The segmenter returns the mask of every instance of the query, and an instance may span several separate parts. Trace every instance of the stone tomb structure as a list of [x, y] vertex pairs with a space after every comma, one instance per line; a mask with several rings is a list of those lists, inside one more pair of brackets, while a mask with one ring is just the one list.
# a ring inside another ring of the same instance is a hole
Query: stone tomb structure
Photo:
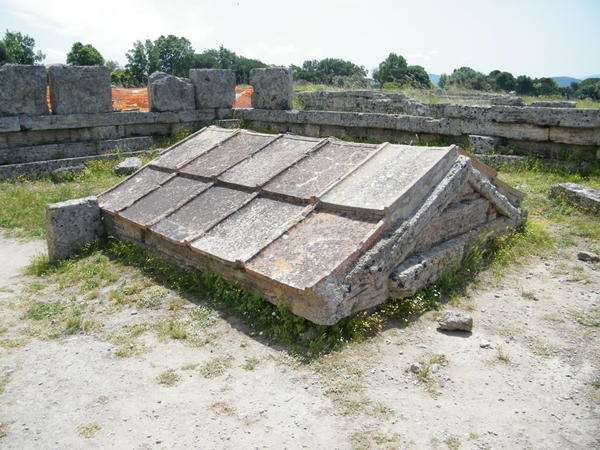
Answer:
[[319, 324], [331, 325], [356, 312], [374, 306], [390, 298], [407, 297], [438, 278], [448, 265], [459, 261], [470, 246], [523, 224], [527, 214], [517, 205], [521, 193], [495, 180], [495, 172], [464, 155], [458, 147], [417, 147], [404, 145], [348, 143], [332, 138], [323, 139], [285, 135], [261, 134], [244, 130], [231, 130], [210, 126], [175, 145], [126, 180], [98, 196], [99, 209], [107, 232], [151, 249], [179, 265], [200, 269], [207, 267], [262, 294], [275, 303], [284, 303], [292, 312]]

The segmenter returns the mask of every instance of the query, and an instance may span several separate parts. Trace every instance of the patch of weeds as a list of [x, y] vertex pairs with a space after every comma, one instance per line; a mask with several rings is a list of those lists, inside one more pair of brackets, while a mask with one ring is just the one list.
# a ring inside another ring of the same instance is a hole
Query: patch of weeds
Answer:
[[79, 435], [87, 439], [94, 437], [99, 430], [101, 429], [100, 425], [96, 422], [91, 422], [93, 423], [86, 424], [82, 424], [77, 427], [77, 431]]
[[76, 334], [82, 331], [83, 321], [81, 311], [76, 310], [72, 312], [72, 314], [67, 317], [64, 329], [62, 331], [53, 334], [53, 337], [62, 337], [71, 335]]
[[19, 348], [24, 346], [31, 340], [31, 336], [20, 336], [20, 337], [9, 339], [4, 339], [0, 340], [0, 347], [10, 349]]
[[502, 361], [507, 362], [509, 362], [511, 359], [510, 355], [507, 353], [502, 345], [499, 345], [497, 348], [497, 358]]
[[445, 440], [446, 445], [447, 445], [450, 450], [456, 450], [461, 447], [461, 443], [459, 438], [455, 436], [448, 436]]
[[168, 370], [158, 375], [157, 380], [158, 384], [169, 387], [172, 387], [179, 383], [182, 377], [173, 370]]
[[140, 307], [152, 309], [156, 309], [161, 306], [162, 302], [167, 296], [169, 294], [169, 290], [162, 286], [153, 286], [145, 291], [140, 298], [137, 303]]
[[421, 364], [421, 367], [416, 374], [418, 379], [422, 382], [426, 384], [430, 382], [431, 380], [431, 370], [430, 365], [426, 364]]
[[259, 362], [259, 359], [255, 357], [252, 357], [248, 358], [243, 366], [243, 369], [247, 371], [252, 371], [255, 369]]
[[446, 365], [448, 362], [447, 357], [443, 354], [435, 354], [429, 358], [429, 363], [432, 364]]
[[41, 277], [53, 272], [57, 268], [51, 264], [48, 255], [40, 255], [32, 258], [29, 263], [24, 270], [25, 274], [30, 275]]
[[596, 389], [600, 389], [600, 378], [596, 379], [593, 383], [593, 385]]
[[534, 353], [540, 356], [548, 356], [552, 355], [548, 347], [539, 339], [534, 343], [532, 348]]
[[94, 403], [100, 405], [104, 405], [108, 403], [109, 401], [109, 397], [104, 395], [101, 395], [95, 399]]
[[5, 390], [6, 387], [10, 380], [10, 377], [5, 375], [5, 376], [0, 377], [0, 395], [4, 394]]
[[478, 433], [474, 432], [470, 432], [469, 434], [469, 438], [472, 440], [476, 440], [480, 438], [481, 437]]
[[523, 291], [522, 293], [521, 291], [521, 296], [525, 299], [537, 301], [538, 299], [535, 294], [534, 292], [528, 291]]
[[176, 311], [180, 309], [189, 303], [188, 301], [180, 297], [176, 297], [176, 298], [170, 300], [168, 309], [172, 311]]
[[7, 436], [7, 432], [3, 423], [0, 423], [0, 438]]
[[29, 319], [36, 320], [42, 320], [58, 316], [62, 313], [64, 309], [64, 305], [59, 302], [54, 302], [50, 303], [46, 302], [35, 302], [37, 303], [33, 306], [26, 312], [25, 317]]
[[234, 409], [231, 405], [226, 402], [220, 401], [221, 402], [216, 402], [210, 405], [210, 409], [217, 414], [222, 415], [231, 415], [233, 414], [235, 410]]
[[119, 329], [111, 332], [107, 336], [110, 341], [117, 345], [131, 342], [135, 338], [152, 329], [153, 329], [154, 325], [149, 322], [136, 322], [138, 323], [127, 324], [123, 326]]
[[372, 406], [372, 410], [373, 416], [381, 418], [384, 417], [388, 416], [393, 413], [393, 410], [388, 406], [382, 403], [377, 403], [373, 405]]
[[187, 333], [185, 330], [184, 326], [180, 323], [175, 322], [173, 321], [169, 321], [168, 324], [168, 328], [169, 334], [172, 339], [186, 339], [187, 337]]
[[200, 372], [204, 378], [215, 378], [223, 374], [231, 367], [233, 358], [230, 354], [225, 356], [212, 358], [200, 367]]
[[190, 370], [195, 370], [198, 366], [198, 364], [190, 363], [183, 365], [181, 369], [185, 371]]
[[600, 327], [600, 308], [592, 308], [588, 311], [572, 311], [571, 313], [572, 315], [578, 323], [584, 326], [593, 327]]

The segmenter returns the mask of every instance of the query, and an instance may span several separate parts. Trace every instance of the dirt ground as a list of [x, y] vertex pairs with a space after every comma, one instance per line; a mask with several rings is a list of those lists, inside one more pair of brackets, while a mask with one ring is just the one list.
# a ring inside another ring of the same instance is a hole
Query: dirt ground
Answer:
[[[158, 308], [127, 308], [108, 314], [98, 307], [93, 317], [105, 325], [98, 330], [50, 340], [31, 339], [23, 345], [8, 345], [17, 329], [29, 326], [21, 300], [33, 295], [28, 287], [36, 279], [18, 273], [32, 255], [46, 251], [44, 241], [21, 243], [0, 237], [0, 379], [0, 436], [1, 449], [182, 449], [550, 449], [600, 449], [600, 328], [589, 321], [600, 312], [600, 287], [597, 266], [577, 260], [573, 247], [558, 257], [532, 260], [528, 265], [513, 268], [499, 282], [484, 274], [484, 281], [454, 308], [473, 315], [474, 326], [472, 334], [438, 331], [435, 312], [425, 314], [407, 326], [391, 325], [374, 337], [308, 364], [301, 364], [274, 343], [264, 340], [235, 317], [218, 312], [207, 327], [205, 345], [195, 346], [182, 340], [164, 339], [152, 331], [139, 335], [131, 355], [124, 355], [108, 337], [111, 332], [134, 324], [164, 320], [176, 294], [170, 291]], [[47, 302], [68, 294], [49, 285], [34, 295]], [[429, 364], [430, 373], [413, 374], [409, 367], [416, 362]], [[183, 311], [201, 307], [181, 298]]]

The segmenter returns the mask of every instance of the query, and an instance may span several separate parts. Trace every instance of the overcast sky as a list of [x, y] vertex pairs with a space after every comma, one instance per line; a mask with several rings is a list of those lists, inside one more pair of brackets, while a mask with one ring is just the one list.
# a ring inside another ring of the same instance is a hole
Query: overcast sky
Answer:
[[196, 53], [222, 45], [240, 55], [276, 65], [300, 65], [308, 59], [338, 58], [351, 61], [371, 71], [392, 52], [403, 55], [410, 65], [422, 65], [428, 73], [450, 73], [456, 68], [467, 66], [487, 74], [496, 69], [533, 77], [554, 76], [570, 76], [580, 78], [600, 73], [600, 0], [301, 0], [297, 1], [281, 0], [104, 0], [93, 2], [69, 0], [0, 0], [0, 31], [19, 31], [34, 38], [38, 49], [46, 54], [45, 63], [63, 63], [74, 42], [94, 45], [107, 60], [115, 60], [124, 66], [127, 62], [125, 55], [136, 40], [154, 39], [171, 34], [189, 39]]

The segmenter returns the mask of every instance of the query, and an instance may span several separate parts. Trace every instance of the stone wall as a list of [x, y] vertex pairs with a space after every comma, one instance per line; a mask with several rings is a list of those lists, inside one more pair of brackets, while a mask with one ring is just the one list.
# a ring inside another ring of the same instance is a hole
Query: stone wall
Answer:
[[[173, 134], [183, 128], [194, 128], [199, 124], [231, 119], [235, 95], [235, 76], [232, 71], [201, 69], [191, 70], [189, 79], [157, 73], [149, 78], [150, 112], [113, 112], [110, 103], [110, 87], [107, 69], [102, 67], [52, 66], [48, 72], [52, 110], [51, 115], [46, 104], [46, 71], [40, 66], [5, 65], [0, 68], [0, 178], [11, 177], [18, 173], [35, 174], [73, 155], [77, 158], [103, 156], [116, 148], [133, 150], [147, 146], [152, 136]], [[574, 109], [571, 104], [545, 104], [534, 106], [504, 106], [515, 103], [515, 98], [496, 96], [488, 100], [491, 106], [471, 106], [444, 104], [424, 105], [396, 92], [385, 96], [379, 91], [316, 92], [297, 96], [304, 107], [324, 110], [292, 110], [292, 80], [289, 70], [278, 68], [254, 69], [249, 78], [256, 84], [252, 100], [254, 108], [237, 110], [234, 117], [261, 131], [288, 132], [311, 136], [345, 136], [376, 141], [422, 144], [441, 138], [467, 146], [469, 137], [482, 152], [527, 155], [543, 158], [559, 158], [565, 155], [589, 160], [600, 158], [600, 111], [593, 109]], [[34, 170], [35, 163], [52, 160], [52, 165], [42, 164]], [[25, 169], [6, 166], [29, 164]]]

